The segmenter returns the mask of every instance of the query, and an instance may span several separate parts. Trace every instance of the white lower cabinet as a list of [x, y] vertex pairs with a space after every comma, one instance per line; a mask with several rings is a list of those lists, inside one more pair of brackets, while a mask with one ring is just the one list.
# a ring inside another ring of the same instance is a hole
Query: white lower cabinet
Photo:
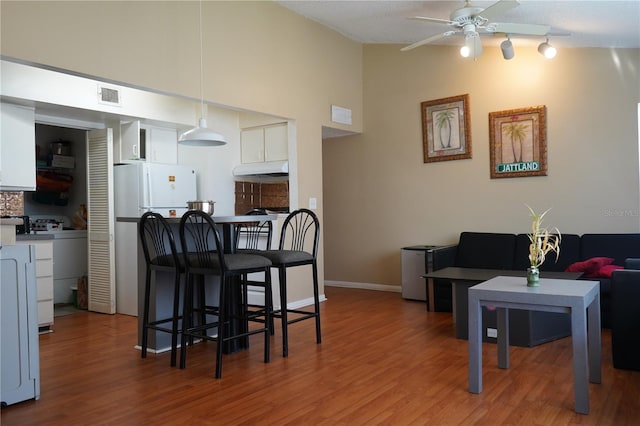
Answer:
[[53, 240], [28, 240], [16, 242], [17, 244], [26, 245], [32, 245], [35, 247], [36, 265], [37, 305], [38, 317], [38, 327], [41, 329], [50, 327], [54, 322], [54, 300], [53, 271]]
[[0, 247], [0, 273], [1, 277], [0, 296], [0, 371], [0, 403], [9, 405], [30, 399], [40, 399], [40, 389], [39, 348], [38, 329], [33, 313], [36, 309], [36, 290], [35, 267], [34, 263], [35, 251], [33, 247], [19, 245], [5, 246]]

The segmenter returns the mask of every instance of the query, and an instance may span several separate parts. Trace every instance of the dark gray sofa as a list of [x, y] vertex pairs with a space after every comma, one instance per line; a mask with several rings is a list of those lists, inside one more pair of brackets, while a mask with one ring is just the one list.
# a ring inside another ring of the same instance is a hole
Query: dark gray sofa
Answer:
[[619, 369], [640, 370], [640, 310], [638, 306], [640, 302], [640, 268], [640, 259], [626, 259], [625, 264], [625, 269], [613, 272], [611, 280], [611, 297], [612, 305], [611, 328], [611, 338], [613, 366]]
[[[517, 234], [482, 232], [461, 232], [458, 244], [448, 249], [450, 253], [440, 254], [451, 258], [450, 264], [440, 262], [441, 267], [450, 266], [487, 269], [524, 270], [528, 267], [529, 240], [526, 234]], [[556, 263], [555, 255], [551, 255], [541, 267], [541, 271], [564, 271], [572, 265], [589, 259], [605, 257], [613, 259], [612, 264], [622, 266], [627, 258], [640, 258], [640, 233], [630, 234], [563, 234], [559, 259]], [[512, 309], [510, 339], [513, 344], [519, 346], [529, 346], [553, 339], [570, 335], [570, 320], [568, 314], [562, 314], [539, 312], [535, 313], [533, 320], [528, 311], [517, 312]], [[583, 276], [583, 279], [600, 281], [601, 311], [601, 323], [603, 328], [610, 328], [612, 307], [611, 298], [611, 277]], [[495, 312], [483, 315], [483, 322], [490, 325], [495, 322]], [[496, 340], [485, 336], [487, 342]], [[445, 299], [441, 291], [440, 298]]]

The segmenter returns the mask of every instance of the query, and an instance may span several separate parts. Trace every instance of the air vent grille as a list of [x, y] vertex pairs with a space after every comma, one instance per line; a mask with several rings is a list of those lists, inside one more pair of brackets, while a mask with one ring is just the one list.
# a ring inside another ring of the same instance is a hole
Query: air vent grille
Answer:
[[99, 95], [98, 99], [100, 103], [104, 104], [121, 106], [121, 99], [119, 89], [102, 86], [99, 86], [98, 91]]

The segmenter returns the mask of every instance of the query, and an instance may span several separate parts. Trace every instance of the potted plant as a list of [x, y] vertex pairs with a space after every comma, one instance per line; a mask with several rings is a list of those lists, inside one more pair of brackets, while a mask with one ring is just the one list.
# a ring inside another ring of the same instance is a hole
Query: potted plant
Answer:
[[561, 234], [557, 228], [552, 229], [556, 232], [552, 233], [542, 224], [544, 216], [548, 213], [550, 208], [541, 214], [536, 214], [532, 208], [528, 206], [532, 220], [532, 231], [528, 236], [530, 241], [529, 252], [529, 256], [530, 266], [527, 271], [527, 286], [534, 287], [539, 286], [539, 267], [544, 263], [546, 256], [549, 252], [555, 252], [557, 261], [560, 251]]

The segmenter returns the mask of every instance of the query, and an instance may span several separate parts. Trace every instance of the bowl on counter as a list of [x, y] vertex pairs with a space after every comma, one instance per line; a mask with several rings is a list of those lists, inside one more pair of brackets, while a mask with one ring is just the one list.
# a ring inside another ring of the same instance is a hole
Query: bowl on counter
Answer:
[[187, 201], [187, 207], [191, 210], [200, 210], [212, 216], [214, 212], [214, 207], [215, 201], [210, 200], [204, 201], [197, 200], [195, 201]]

